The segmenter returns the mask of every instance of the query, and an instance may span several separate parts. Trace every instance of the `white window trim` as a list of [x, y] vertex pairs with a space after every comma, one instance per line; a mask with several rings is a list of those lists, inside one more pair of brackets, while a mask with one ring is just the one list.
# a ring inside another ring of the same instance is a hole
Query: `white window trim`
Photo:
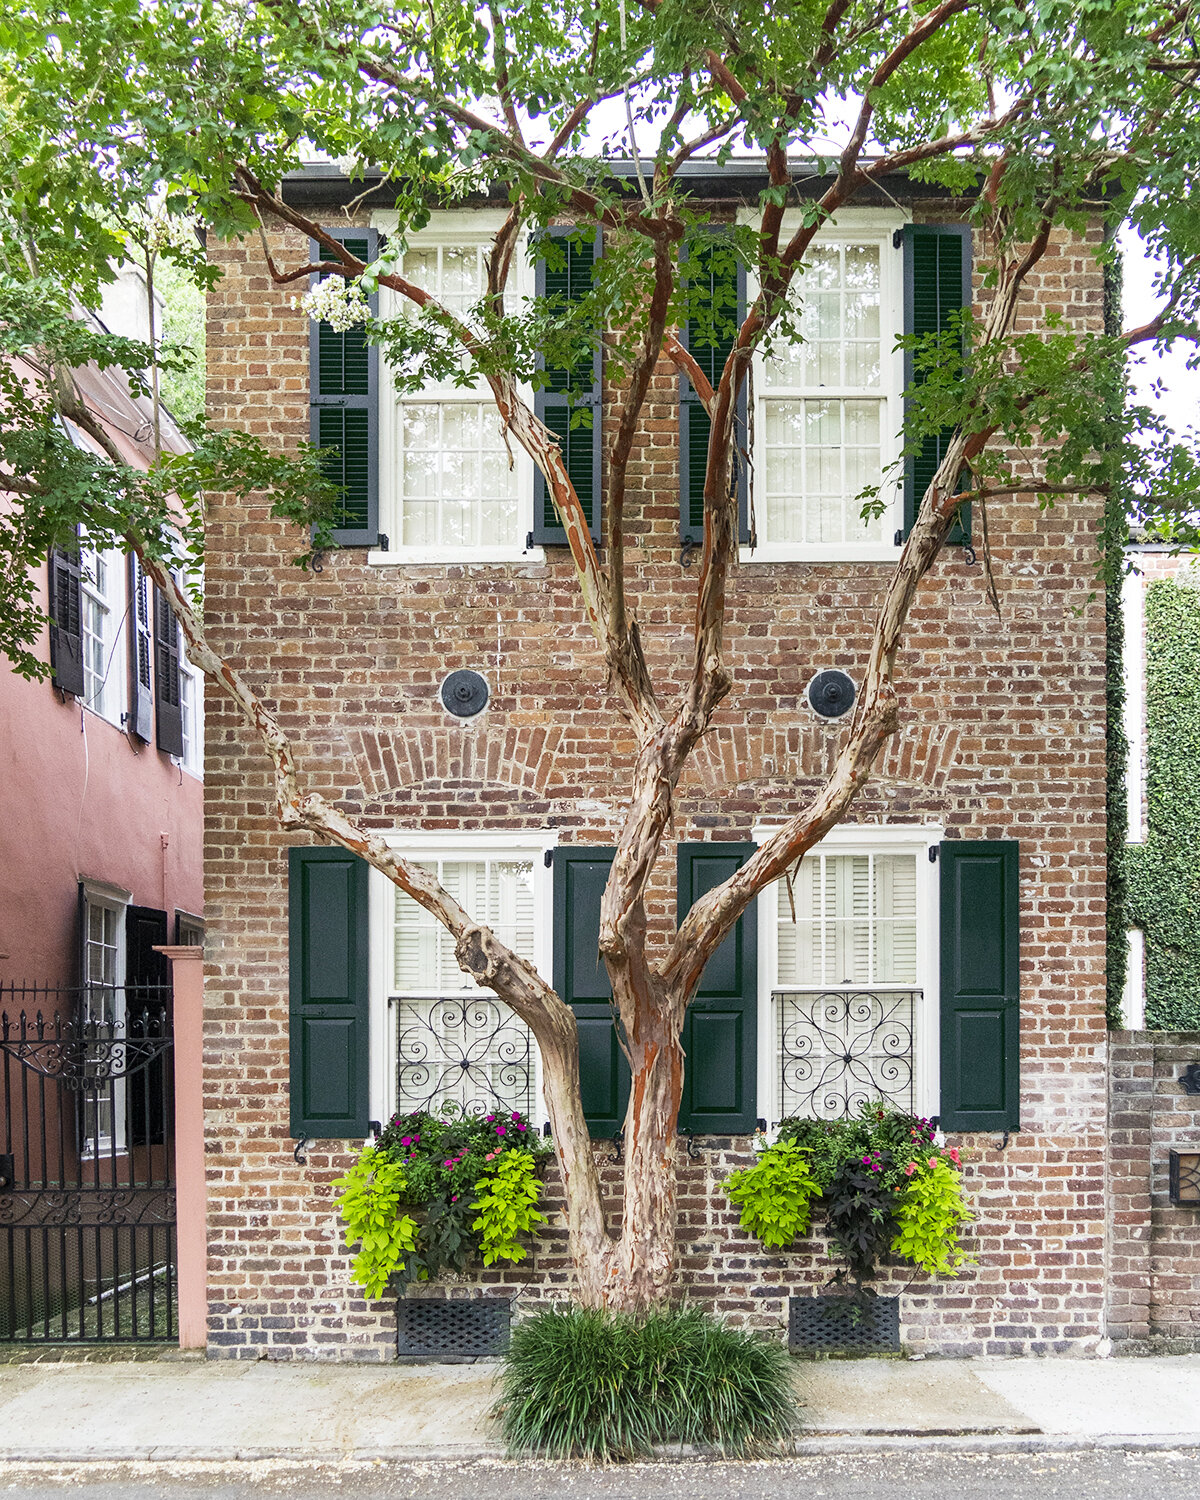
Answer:
[[[84, 878], [80, 881], [84, 897], [83, 932], [80, 946], [86, 958], [88, 944], [89, 910], [93, 905], [113, 912], [118, 915], [117, 941], [115, 945], [114, 988], [125, 1002], [126, 962], [125, 925], [120, 919], [133, 899], [131, 892], [107, 882]], [[128, 1155], [126, 1105], [126, 1082], [124, 1078], [113, 1078], [111, 1099], [114, 1130], [114, 1137], [97, 1137], [89, 1150], [89, 1138], [85, 1135], [81, 1141], [81, 1161], [94, 1161], [109, 1156]], [[127, 1017], [123, 1015], [114, 1034], [124, 1035]], [[87, 989], [90, 983], [86, 971], [81, 977], [83, 989]]]
[[1140, 572], [1131, 571], [1122, 579], [1121, 594], [1125, 696], [1123, 711], [1124, 729], [1127, 742], [1126, 779], [1127, 822], [1126, 843], [1145, 843], [1145, 713], [1146, 701], [1145, 652], [1145, 578]]
[[[439, 831], [389, 832], [383, 836], [389, 847], [407, 856], [465, 860], [502, 855], [532, 859], [534, 884], [534, 968], [550, 984], [553, 979], [553, 869], [546, 866], [545, 853], [558, 845], [558, 834], [553, 831]], [[395, 1110], [395, 1080], [398, 1063], [389, 1016], [393, 954], [391, 915], [396, 886], [379, 871], [371, 866], [368, 890], [370, 946], [370, 1058], [369, 1117], [385, 1123]], [[548, 1118], [543, 1099], [540, 1051], [533, 1041], [533, 1096], [535, 1113], [531, 1120], [540, 1130]]]
[[[893, 236], [911, 217], [899, 210], [847, 209], [815, 234], [813, 246], [847, 241], [879, 243], [881, 250], [881, 342], [884, 352], [881, 386], [881, 472], [901, 455], [903, 419], [903, 353], [892, 348], [903, 330], [903, 256], [893, 245]], [[760, 541], [754, 549], [744, 546], [739, 549], [740, 560], [747, 563], [808, 562], [896, 562], [900, 549], [892, 542], [855, 545], [844, 543], [822, 544]], [[764, 355], [753, 356], [753, 429], [755, 437], [751, 477], [765, 474]], [[903, 488], [901, 475], [892, 503], [882, 519], [885, 538], [903, 527]], [[791, 209], [784, 214], [781, 235], [782, 244], [802, 226], [801, 212]], [[758, 292], [758, 278], [753, 268], [747, 268], [747, 299], [752, 302]], [[738, 221], [756, 227], [759, 218], [750, 210], [741, 210]], [[756, 518], [761, 529], [765, 508], [756, 505]]]
[[[835, 852], [839, 854], [914, 853], [916, 857], [918, 915], [917, 924], [917, 985], [922, 993], [914, 1020], [913, 1064], [914, 1068], [913, 1109], [918, 1116], [931, 1117], [939, 1113], [940, 1067], [940, 934], [939, 889], [940, 861], [929, 860], [929, 849], [942, 841], [945, 831], [942, 825], [888, 825], [848, 824], [833, 828], [810, 853]], [[782, 1118], [772, 998], [777, 972], [777, 919], [774, 884], [756, 897], [758, 910], [758, 1113], [772, 1128]], [[754, 826], [753, 840], [761, 846], [783, 825], [777, 823]]]
[[[129, 605], [126, 556], [117, 549], [96, 549], [84, 536], [81, 540], [81, 635], [85, 650], [85, 692], [79, 701], [85, 709], [118, 728], [122, 728], [127, 715], [127, 698], [128, 654], [126, 633]], [[90, 702], [87, 697], [86, 614], [89, 602], [97, 604], [104, 612], [104, 630], [101, 638], [105, 664], [99, 702]], [[104, 562], [109, 586], [103, 593], [98, 589], [90, 570], [97, 557]]]
[[185, 755], [172, 757], [173, 762], [188, 774], [203, 782], [204, 758], [204, 694], [206, 674], [198, 670], [189, 660], [186, 653], [186, 645], [181, 639], [181, 648], [179, 656], [179, 667], [181, 682], [187, 681], [191, 695], [192, 730], [185, 740]]
[[[395, 411], [401, 400], [395, 393], [383, 359], [379, 384], [378, 455], [380, 531], [389, 539], [389, 549], [369, 549], [366, 562], [373, 566], [440, 566], [460, 564], [539, 563], [546, 559], [543, 547], [524, 545], [534, 528], [535, 466], [523, 447], [510, 436], [509, 443], [515, 466], [518, 503], [517, 542], [509, 547], [404, 547], [398, 544], [399, 520], [394, 479], [397, 471], [394, 426]], [[425, 228], [406, 237], [409, 249], [490, 244], [508, 216], [500, 210], [435, 211]], [[528, 298], [533, 292], [532, 267], [528, 264], [527, 237], [520, 235], [514, 254], [509, 286], [515, 299]], [[479, 381], [474, 389], [439, 383], [430, 384], [428, 399], [443, 402], [490, 398], [485, 382]], [[399, 230], [396, 210], [374, 212], [370, 224], [382, 234], [394, 237]], [[384, 286], [380, 288], [380, 318], [394, 318], [405, 299]], [[517, 393], [532, 407], [533, 391], [522, 384]], [[501, 421], [498, 409], [491, 403], [498, 426]]]

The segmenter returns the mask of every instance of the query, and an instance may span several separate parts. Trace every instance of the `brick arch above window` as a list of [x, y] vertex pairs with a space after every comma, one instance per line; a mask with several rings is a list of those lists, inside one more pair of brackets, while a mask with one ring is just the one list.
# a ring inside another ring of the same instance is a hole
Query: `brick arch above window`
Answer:
[[492, 785], [543, 795], [559, 780], [554, 772], [564, 733], [559, 727], [526, 726], [482, 727], [471, 729], [426, 727], [394, 731], [361, 731], [348, 735], [351, 749], [361, 769], [364, 789], [371, 800], [386, 801], [402, 789], [433, 783]]
[[[843, 726], [793, 725], [771, 726], [719, 726], [703, 739], [682, 779], [683, 789], [697, 788], [708, 794], [753, 782], [829, 777], [845, 735]], [[913, 725], [903, 727], [892, 739], [872, 779], [876, 782], [941, 789], [947, 785], [956, 764], [960, 732], [946, 725]]]

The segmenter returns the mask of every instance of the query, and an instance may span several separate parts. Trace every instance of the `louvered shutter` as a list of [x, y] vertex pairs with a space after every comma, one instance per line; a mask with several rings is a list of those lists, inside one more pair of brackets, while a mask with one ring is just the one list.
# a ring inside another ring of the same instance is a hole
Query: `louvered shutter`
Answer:
[[[904, 274], [904, 333], [922, 336], [949, 328], [950, 315], [970, 305], [972, 281], [972, 245], [969, 225], [909, 225], [903, 228]], [[945, 453], [952, 430], [926, 438], [919, 453], [906, 459], [904, 482], [904, 536], [911, 530], [919, 505]], [[971, 533], [970, 503], [963, 505], [947, 539], [949, 545], [970, 545]], [[905, 388], [914, 381], [912, 351], [905, 351]]]
[[1018, 1130], [1020, 1122], [1019, 1073], [1019, 844], [1015, 841], [944, 840], [939, 847], [941, 895], [940, 1031], [941, 1035], [941, 1127], [950, 1131]]
[[[600, 348], [568, 365], [553, 365], [539, 359], [540, 366], [547, 371], [547, 382], [535, 395], [535, 413], [558, 438], [567, 471], [587, 515], [592, 538], [601, 540], [601, 461], [602, 417], [601, 394], [602, 368]], [[599, 231], [590, 239], [571, 238], [573, 231], [567, 228], [545, 230], [544, 235], [558, 242], [558, 254], [549, 259], [538, 253], [535, 265], [535, 294], [561, 307], [584, 298], [592, 286], [593, 269], [602, 251]], [[540, 469], [535, 481], [533, 542], [537, 545], [566, 545], [566, 537]]]
[[137, 557], [131, 554], [128, 561], [129, 567], [130, 628], [129, 635], [131, 692], [128, 728], [144, 741], [149, 742], [153, 734], [153, 634], [150, 597], [150, 583]]
[[[364, 325], [359, 324], [343, 332], [335, 331], [328, 322], [310, 323], [310, 384], [311, 442], [321, 450], [323, 467], [327, 477], [344, 491], [333, 534], [342, 546], [377, 546], [379, 542], [378, 477], [378, 348], [368, 341]], [[378, 258], [378, 232], [367, 229], [330, 229], [325, 232], [342, 242], [351, 253], [367, 264]], [[310, 249], [312, 260], [334, 260], [334, 253], [311, 240]], [[372, 315], [377, 312], [378, 298], [369, 298]]]
[[[686, 1013], [682, 1038], [685, 1055], [684, 1087], [679, 1128], [697, 1133], [738, 1134], [752, 1132], [756, 1123], [757, 1017], [757, 925], [753, 907], [741, 917], [707, 964], [695, 996]], [[756, 850], [754, 843], [680, 843], [677, 856], [678, 880], [677, 908], [680, 922], [697, 899], [732, 876]]]
[[339, 848], [290, 848], [289, 853], [289, 944], [290, 1116], [292, 1137], [346, 1139], [367, 1134], [369, 1108], [369, 963], [368, 866], [363, 860]]
[[54, 684], [65, 693], [82, 696], [84, 689], [81, 580], [82, 562], [79, 550], [69, 551], [56, 548], [50, 554], [49, 571], [50, 658]]
[[574, 1008], [579, 1034], [581, 1088], [584, 1111], [592, 1136], [609, 1139], [623, 1126], [630, 1088], [630, 1069], [619, 1043], [611, 1004], [612, 994], [607, 970], [599, 953], [600, 903], [615, 852], [613, 848], [561, 846], [554, 851], [554, 987], [559, 996]]
[[[730, 248], [708, 241], [685, 251], [683, 273], [690, 288], [700, 284], [701, 293], [711, 309], [711, 320], [691, 317], [684, 331], [685, 345], [701, 367], [712, 386], [716, 387], [746, 314], [746, 272]], [[688, 378], [681, 374], [679, 387], [680, 459], [680, 539], [684, 546], [703, 543], [703, 500], [711, 422]], [[735, 416], [734, 476], [739, 496], [739, 541], [750, 543], [748, 466], [743, 455], [748, 443], [747, 390], [743, 383]]]
[[155, 671], [154, 690], [155, 700], [156, 740], [159, 750], [178, 756], [183, 755], [183, 738], [179, 627], [165, 594], [160, 589], [154, 588], [154, 649]]

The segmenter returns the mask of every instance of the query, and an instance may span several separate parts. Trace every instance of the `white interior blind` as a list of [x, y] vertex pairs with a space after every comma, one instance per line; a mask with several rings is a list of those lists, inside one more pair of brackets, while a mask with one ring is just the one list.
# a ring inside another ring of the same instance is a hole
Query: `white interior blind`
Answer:
[[803, 859], [793, 880], [794, 920], [785, 883], [777, 886], [778, 952], [778, 985], [842, 987], [878, 984], [914, 984], [916, 980], [916, 862], [913, 854], [861, 854], [829, 855], [818, 853]]

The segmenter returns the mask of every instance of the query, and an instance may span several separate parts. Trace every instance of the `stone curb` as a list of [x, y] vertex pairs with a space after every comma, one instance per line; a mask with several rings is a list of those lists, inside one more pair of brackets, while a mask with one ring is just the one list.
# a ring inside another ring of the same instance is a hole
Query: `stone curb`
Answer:
[[[302, 1446], [257, 1446], [143, 1445], [116, 1452], [62, 1448], [35, 1453], [0, 1450], [0, 1465], [107, 1465], [138, 1462], [165, 1463], [194, 1462], [240, 1464], [267, 1460], [327, 1464], [382, 1461], [397, 1463], [493, 1461], [504, 1459], [501, 1445], [410, 1445], [355, 1447], [339, 1450]], [[1036, 1433], [927, 1434], [915, 1432], [868, 1435], [842, 1433], [798, 1439], [780, 1459], [909, 1451], [964, 1454], [1057, 1453], [1101, 1451], [1160, 1452], [1200, 1450], [1200, 1433], [1101, 1435], [1067, 1435]], [[664, 1463], [725, 1461], [715, 1452], [684, 1448], [661, 1452], [657, 1461]]]

